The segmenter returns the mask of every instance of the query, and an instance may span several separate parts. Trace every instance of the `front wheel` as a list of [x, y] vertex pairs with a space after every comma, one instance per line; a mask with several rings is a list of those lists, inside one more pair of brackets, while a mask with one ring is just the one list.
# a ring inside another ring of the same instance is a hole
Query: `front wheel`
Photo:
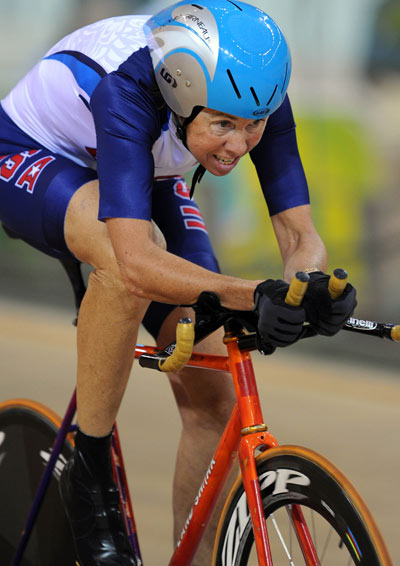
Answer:
[[[311, 450], [293, 446], [282, 446], [263, 453], [256, 460], [266, 523], [269, 539], [273, 566], [350, 566], [392, 566], [392, 562], [381, 535], [367, 507], [351, 484], [332, 464]], [[258, 564], [250, 515], [242, 482], [238, 480], [232, 489], [221, 518], [214, 547], [213, 566], [242, 566]], [[298, 523], [299, 517], [304, 519], [312, 542], [306, 543], [294, 525]]]

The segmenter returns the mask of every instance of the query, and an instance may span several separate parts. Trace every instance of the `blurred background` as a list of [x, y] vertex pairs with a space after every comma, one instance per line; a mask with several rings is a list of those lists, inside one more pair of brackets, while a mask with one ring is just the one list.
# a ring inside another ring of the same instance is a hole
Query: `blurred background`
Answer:
[[[393, 322], [400, 321], [400, 301], [397, 278], [400, 268], [400, 200], [397, 196], [400, 170], [400, 0], [363, 0], [324, 2], [317, 0], [258, 0], [258, 6], [268, 12], [282, 27], [290, 43], [293, 60], [293, 74], [289, 90], [297, 124], [298, 141], [309, 184], [315, 223], [328, 248], [331, 270], [338, 266], [346, 268], [358, 290], [358, 317]], [[249, 158], [244, 160], [229, 177], [218, 179], [206, 174], [196, 193], [224, 273], [248, 278], [280, 277], [281, 262], [257, 179]], [[171, 1], [109, 0], [37, 0], [33, 3], [22, 0], [0, 0], [1, 11], [0, 32], [3, 48], [0, 52], [0, 96], [1, 98], [55, 41], [76, 28], [99, 19], [129, 13], [150, 14], [167, 5]], [[10, 240], [0, 231], [0, 295], [23, 301], [40, 301], [72, 309], [72, 295], [59, 263], [19, 242]], [[322, 338], [298, 346], [298, 350], [360, 358], [369, 363], [398, 365], [400, 354], [393, 344], [347, 334], [343, 333], [332, 341]]]
[[[345, 267], [358, 290], [357, 317], [400, 323], [400, 300], [397, 277], [400, 272], [400, 200], [397, 195], [400, 178], [400, 0], [253, 0], [280, 23], [292, 48], [293, 73], [289, 91], [296, 119], [299, 147], [309, 183], [314, 221], [329, 250], [330, 268]], [[387, 341], [342, 332], [332, 339], [322, 337], [302, 342], [267, 359], [254, 355], [263, 405], [269, 425], [282, 443], [290, 442], [309, 446], [325, 455], [349, 476], [365, 497], [389, 544], [395, 563], [400, 563], [400, 547], [396, 512], [400, 503], [398, 486], [399, 454], [398, 450], [400, 383], [398, 376], [400, 347]], [[75, 332], [70, 322], [74, 315], [72, 291], [59, 263], [22, 243], [6, 237], [0, 229], [0, 364], [1, 398], [28, 397], [40, 400], [61, 413], [75, 380]], [[152, 565], [164, 564], [171, 540], [170, 487], [180, 423], [165, 376], [136, 368], [118, 418], [129, 449], [126, 455], [142, 546]], [[245, 158], [230, 176], [218, 179], [206, 173], [196, 193], [224, 273], [251, 278], [281, 277], [281, 261], [261, 192], [251, 162]], [[150, 14], [172, 2], [127, 0], [0, 0], [0, 100], [57, 39], [77, 28], [100, 19], [129, 13]], [[146, 435], [136, 433], [146, 425]]]

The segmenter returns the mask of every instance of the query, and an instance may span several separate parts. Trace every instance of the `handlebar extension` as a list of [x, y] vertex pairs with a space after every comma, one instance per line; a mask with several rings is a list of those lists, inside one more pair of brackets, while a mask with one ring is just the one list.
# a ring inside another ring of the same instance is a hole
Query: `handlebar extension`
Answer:
[[178, 323], [176, 329], [176, 343], [170, 345], [158, 355], [146, 354], [142, 354], [139, 358], [139, 364], [143, 367], [154, 369], [164, 372], [174, 372], [184, 367], [189, 360], [192, 354], [195, 333], [194, 332], [194, 324], [190, 318], [181, 318]]
[[[165, 372], [174, 372], [184, 367], [191, 357], [195, 336], [194, 324], [190, 318], [182, 318], [178, 323], [176, 333], [176, 342], [171, 344], [157, 354], [142, 354], [138, 359], [141, 366]], [[354, 318], [350, 318], [344, 326], [343, 330], [351, 331], [389, 339], [396, 342], [400, 342], [400, 325], [378, 323], [371, 321], [366, 321]], [[248, 312], [230, 311], [221, 306], [217, 296], [212, 293], [203, 293], [207, 297], [208, 309], [215, 313], [217, 321], [210, 320], [206, 325], [201, 321], [202, 326], [208, 326], [208, 333], [204, 332], [200, 339], [218, 328], [230, 317], [243, 321], [243, 316]], [[298, 272], [290, 283], [285, 302], [293, 306], [299, 306], [302, 301], [310, 279], [309, 275], [304, 272]], [[329, 280], [328, 289], [331, 297], [334, 301], [339, 298], [347, 283], [347, 272], [342, 269], [335, 269]], [[257, 341], [255, 331], [249, 334], [245, 334], [239, 338], [239, 347], [250, 350], [257, 349]], [[310, 331], [309, 336], [316, 335]]]

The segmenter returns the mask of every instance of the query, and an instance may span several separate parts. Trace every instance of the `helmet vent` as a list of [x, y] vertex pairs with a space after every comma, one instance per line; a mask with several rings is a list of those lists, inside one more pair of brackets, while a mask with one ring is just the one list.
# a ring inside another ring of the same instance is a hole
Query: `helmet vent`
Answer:
[[250, 87], [250, 90], [255, 100], [257, 106], [260, 106], [260, 103], [256, 93], [253, 87]]
[[233, 5], [241, 11], [243, 11], [243, 9], [232, 1], [230, 0], [226, 0]]
[[203, 9], [203, 6], [202, 6], [195, 4], [192, 3], [192, 6], [201, 10]]
[[277, 89], [278, 85], [275, 85], [274, 91], [273, 92], [271, 96], [266, 105], [266, 106], [270, 106], [269, 105], [275, 94]]
[[285, 88], [286, 82], [288, 71], [288, 63], [286, 63], [285, 75], [281, 91], [281, 93], [283, 93]]
[[227, 73], [233, 87], [238, 98], [241, 99], [241, 95], [239, 90], [237, 86], [230, 70], [228, 69], [227, 68]]

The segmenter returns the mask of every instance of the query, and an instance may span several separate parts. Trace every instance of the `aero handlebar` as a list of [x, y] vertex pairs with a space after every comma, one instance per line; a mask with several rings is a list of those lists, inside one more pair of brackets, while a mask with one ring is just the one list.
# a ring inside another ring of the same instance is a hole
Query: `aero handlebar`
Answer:
[[[184, 367], [191, 357], [194, 343], [200, 340], [230, 320], [237, 320], [241, 327], [250, 330], [250, 334], [241, 335], [238, 340], [239, 346], [244, 349], [253, 350], [257, 349], [257, 340], [255, 314], [250, 311], [231, 311], [221, 306], [217, 297], [212, 293], [202, 293], [194, 307], [196, 311], [200, 303], [206, 307], [206, 311], [201, 310], [201, 314], [207, 313], [204, 319], [197, 322], [196, 328], [190, 318], [183, 318], [177, 323], [176, 342], [171, 344], [156, 354], [150, 354], [146, 353], [139, 357], [139, 362], [141, 366], [165, 372], [173, 372], [178, 371]], [[400, 325], [379, 323], [350, 317], [345, 324], [343, 330], [389, 339], [396, 342], [400, 342]], [[298, 272], [291, 282], [285, 299], [286, 303], [296, 307], [300, 305], [306, 291], [310, 278], [306, 272]], [[339, 298], [347, 283], [347, 272], [342, 269], [335, 269], [329, 280], [328, 289], [331, 297], [334, 301]], [[306, 326], [310, 331], [305, 333], [304, 337], [315, 335], [315, 331]]]

